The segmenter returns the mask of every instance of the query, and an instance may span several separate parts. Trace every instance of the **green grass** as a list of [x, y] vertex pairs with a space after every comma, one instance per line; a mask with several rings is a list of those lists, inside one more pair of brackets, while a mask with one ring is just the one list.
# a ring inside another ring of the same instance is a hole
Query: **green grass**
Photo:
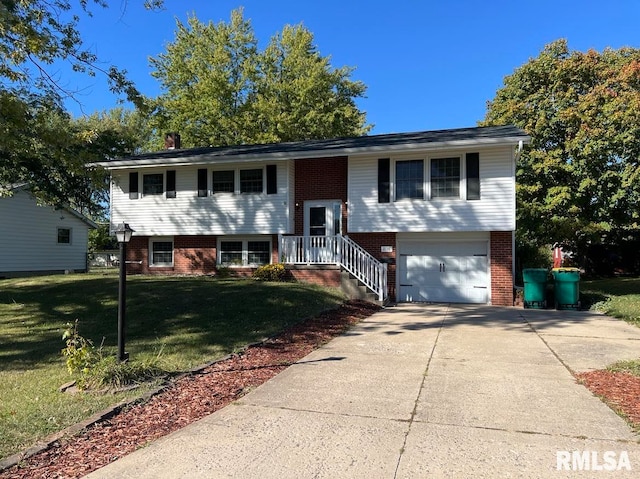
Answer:
[[589, 280], [580, 282], [580, 288], [582, 292], [582, 297], [590, 304], [592, 308], [614, 317], [622, 319], [637, 326], [640, 326], [640, 278], [610, 278], [612, 279]]
[[[64, 346], [62, 336], [66, 323], [79, 319], [79, 333], [97, 346], [104, 344], [105, 352], [115, 354], [117, 339], [117, 302], [118, 276], [112, 272], [81, 275], [64, 275], [0, 280], [0, 457], [5, 457], [30, 445], [49, 434], [75, 423], [108, 406], [140, 394], [142, 390], [112, 395], [85, 393], [73, 395], [57, 392], [60, 385], [71, 380], [60, 351]], [[149, 360], [161, 353], [162, 367], [169, 371], [181, 371], [225, 355], [246, 345], [277, 333], [293, 323], [341, 303], [344, 299], [339, 291], [300, 283], [270, 283], [236, 279], [221, 280], [207, 277], [187, 277], [129, 276], [127, 283], [127, 348], [132, 360]]]
[[607, 367], [607, 370], [614, 372], [621, 372], [630, 374], [636, 376], [640, 377], [640, 359], [638, 360], [631, 360], [619, 361]]

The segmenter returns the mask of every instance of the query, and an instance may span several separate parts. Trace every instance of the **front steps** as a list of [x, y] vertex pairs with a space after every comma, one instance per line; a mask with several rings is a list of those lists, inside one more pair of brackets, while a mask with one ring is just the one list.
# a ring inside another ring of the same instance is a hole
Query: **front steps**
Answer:
[[348, 297], [350, 299], [355, 299], [362, 300], [376, 304], [383, 305], [384, 303], [378, 300], [377, 295], [364, 285], [360, 281], [347, 271], [342, 268], [340, 272], [341, 289]]

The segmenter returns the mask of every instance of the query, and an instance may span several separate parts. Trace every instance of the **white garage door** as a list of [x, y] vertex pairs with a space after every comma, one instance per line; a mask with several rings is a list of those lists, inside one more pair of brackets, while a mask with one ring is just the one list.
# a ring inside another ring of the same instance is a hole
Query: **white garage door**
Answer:
[[408, 302], [423, 301], [438, 302], [477, 303], [488, 303], [488, 273], [487, 242], [468, 242], [435, 243], [415, 242], [406, 242], [398, 244], [399, 261], [398, 265], [399, 285], [398, 300]]

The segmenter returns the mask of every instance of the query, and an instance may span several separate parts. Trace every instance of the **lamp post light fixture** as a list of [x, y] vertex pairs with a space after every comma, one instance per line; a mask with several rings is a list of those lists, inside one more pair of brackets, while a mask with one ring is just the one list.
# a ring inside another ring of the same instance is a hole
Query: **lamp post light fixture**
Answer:
[[126, 305], [126, 245], [131, 239], [134, 230], [130, 228], [129, 224], [125, 223], [120, 223], [115, 230], [116, 237], [119, 244], [120, 252], [119, 288], [118, 309], [118, 360], [121, 362], [128, 360], [128, 354], [125, 350], [125, 327]]

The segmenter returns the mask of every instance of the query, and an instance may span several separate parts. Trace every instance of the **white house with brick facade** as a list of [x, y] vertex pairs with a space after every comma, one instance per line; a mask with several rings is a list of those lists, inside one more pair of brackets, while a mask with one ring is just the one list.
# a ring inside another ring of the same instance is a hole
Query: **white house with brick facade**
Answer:
[[136, 231], [128, 250], [130, 260], [141, 264], [129, 264], [130, 272], [176, 274], [215, 274], [222, 265], [243, 274], [262, 264], [283, 262], [295, 278], [340, 285], [341, 272], [357, 279], [375, 294], [378, 300], [486, 303], [510, 306], [513, 302], [513, 253], [515, 222], [515, 161], [520, 150], [529, 137], [518, 128], [507, 126], [469, 128], [264, 145], [179, 149], [179, 136], [173, 135], [177, 148], [99, 163], [111, 172], [111, 228], [124, 221]]

